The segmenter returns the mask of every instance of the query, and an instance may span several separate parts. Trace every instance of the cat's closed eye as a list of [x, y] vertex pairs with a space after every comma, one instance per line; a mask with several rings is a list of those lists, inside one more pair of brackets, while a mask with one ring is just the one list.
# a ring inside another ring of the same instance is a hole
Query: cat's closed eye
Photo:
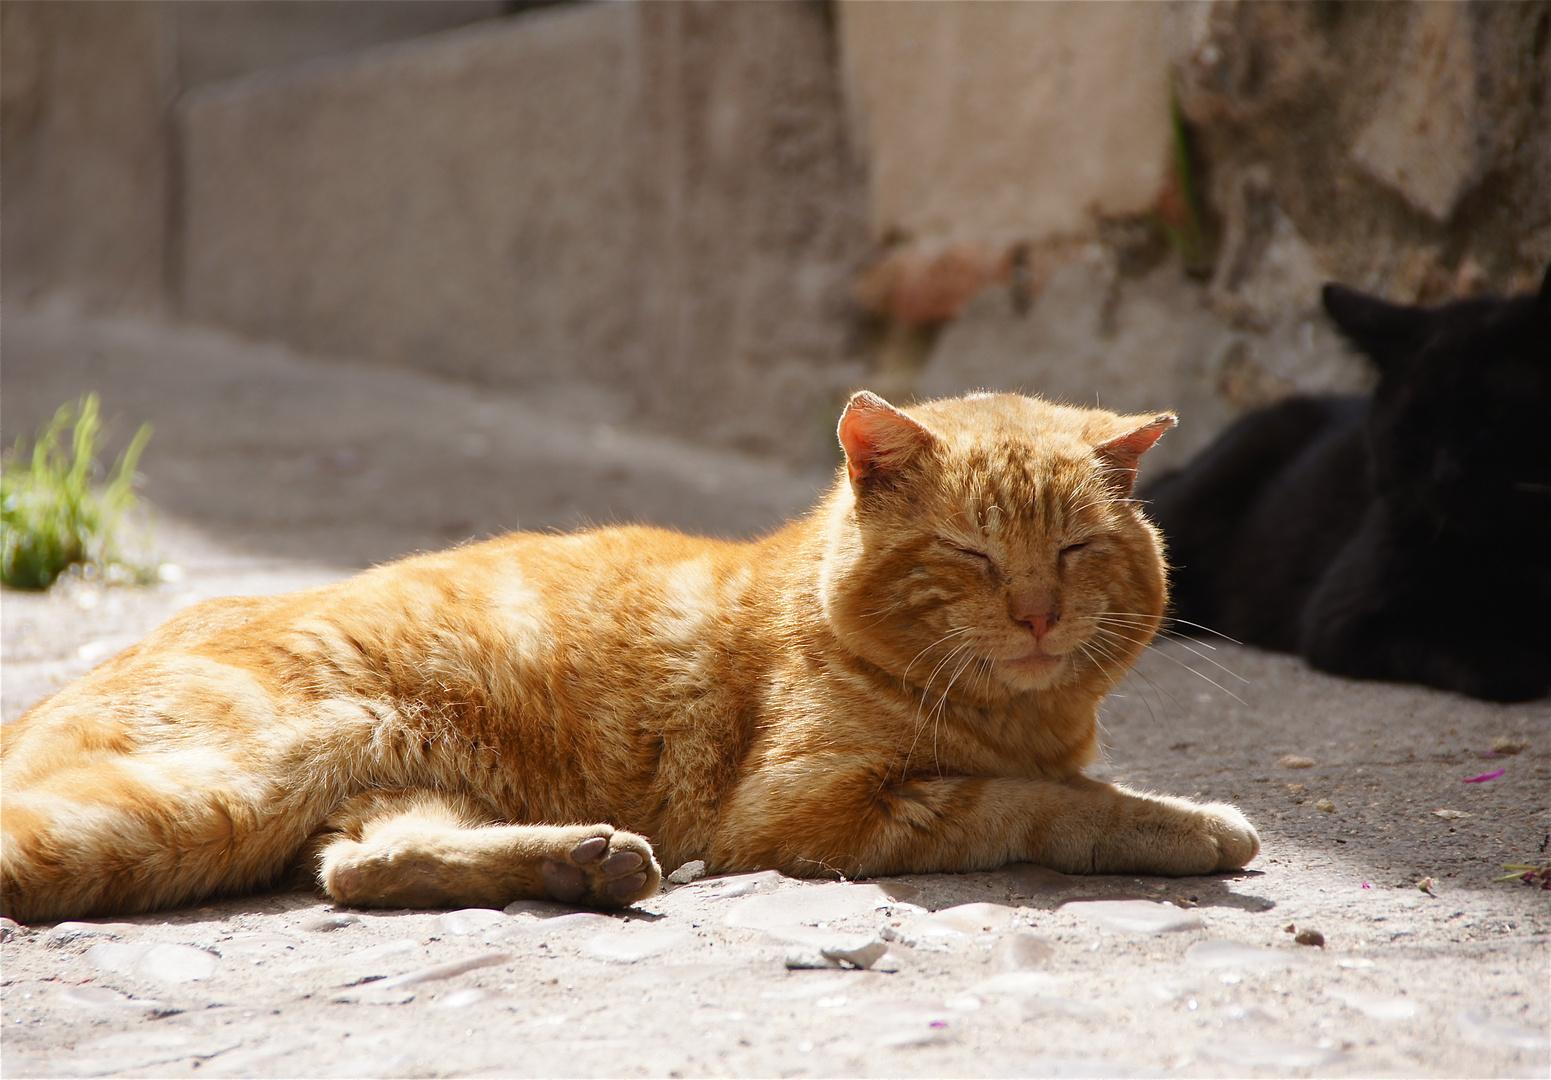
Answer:
[[995, 571], [997, 567], [994, 559], [987, 553], [947, 539], [940, 540], [942, 546], [958, 555], [967, 557], [980, 562], [988, 569]]
[[1062, 557], [1071, 555], [1090, 547], [1092, 542], [1087, 540], [1064, 545], [1059, 552]]

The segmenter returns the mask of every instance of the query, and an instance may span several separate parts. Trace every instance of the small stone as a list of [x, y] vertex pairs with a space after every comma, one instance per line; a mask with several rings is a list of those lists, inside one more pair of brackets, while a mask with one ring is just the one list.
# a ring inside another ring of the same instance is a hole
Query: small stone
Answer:
[[1480, 1045], [1502, 1049], [1506, 1048], [1527, 1051], [1542, 1051], [1551, 1046], [1551, 1041], [1543, 1031], [1519, 1025], [1493, 1016], [1483, 1011], [1466, 1009], [1456, 1014], [1455, 1025], [1466, 1038]]
[[68, 1063], [68, 1074], [81, 1076], [120, 1075], [127, 1071], [187, 1059], [206, 1060], [241, 1046], [243, 1035], [231, 1033], [202, 1037], [148, 1025], [75, 1045], [76, 1056]]
[[21, 933], [20, 925], [15, 921], [7, 917], [0, 917], [0, 942], [10, 941]]
[[1032, 1077], [1060, 1077], [1083, 1078], [1087, 1080], [1102, 1080], [1128, 1078], [1153, 1078], [1166, 1076], [1163, 1071], [1125, 1060], [1058, 1058], [1037, 1057], [1024, 1059], [1020, 1064], [1017, 1075]]
[[621, 925], [620, 921], [595, 912], [571, 911], [565, 914], [538, 920], [522, 920], [513, 927], [540, 936], [545, 940], [554, 940], [560, 936], [605, 930]]
[[780, 888], [786, 879], [778, 871], [769, 870], [753, 873], [701, 880], [701, 884], [708, 887], [706, 895], [708, 899], [728, 899], [772, 892]]
[[872, 916], [879, 906], [891, 902], [887, 894], [876, 886], [844, 883], [827, 883], [787, 888], [764, 895], [747, 896], [731, 907], [723, 921], [729, 926], [756, 929], [797, 924], [835, 923], [851, 917]]
[[1166, 904], [1143, 900], [1070, 901], [1062, 905], [1059, 910], [1096, 923], [1110, 930], [1133, 934], [1155, 934], [1205, 928], [1206, 924], [1200, 915]]
[[94, 1011], [116, 1011], [150, 1013], [161, 1011], [163, 1007], [161, 1002], [149, 999], [137, 999], [104, 987], [80, 986], [64, 990], [59, 996], [61, 1000], [72, 1005]]
[[1324, 936], [1320, 931], [1312, 929], [1304, 929], [1296, 933], [1294, 940], [1298, 945], [1324, 947], [1326, 942]]
[[1234, 1003], [1219, 1008], [1214, 1015], [1222, 1020], [1237, 1023], [1274, 1024], [1279, 1022], [1279, 1018], [1261, 1007]]
[[206, 950], [180, 944], [126, 945], [104, 943], [93, 946], [85, 952], [86, 961], [101, 969], [165, 982], [178, 983], [207, 979], [216, 972], [220, 959]]
[[919, 929], [930, 935], [935, 928], [945, 928], [962, 933], [971, 934], [987, 933], [1002, 929], [1009, 925], [1016, 913], [1015, 909], [1003, 905], [988, 903], [970, 903], [937, 911], [922, 921]]
[[682, 885], [698, 880], [704, 877], [706, 873], [706, 863], [702, 860], [692, 860], [683, 864], [668, 875], [667, 879], [670, 883]]
[[692, 937], [684, 931], [666, 927], [640, 925], [617, 931], [598, 934], [587, 941], [582, 951], [594, 957], [618, 963], [631, 963], [689, 945]]
[[342, 960], [350, 962], [369, 962], [414, 951], [420, 947], [420, 942], [414, 938], [405, 937], [372, 946], [363, 947], [346, 955]]
[[360, 917], [350, 913], [333, 912], [305, 920], [300, 925], [302, 930], [310, 932], [331, 932], [360, 922]]
[[437, 919], [436, 927], [440, 932], [454, 936], [467, 936], [494, 928], [510, 922], [510, 917], [501, 911], [485, 908], [471, 908], [443, 913]]
[[1251, 1040], [1242, 1040], [1200, 1047], [1204, 1056], [1246, 1068], [1287, 1070], [1316, 1068], [1340, 1059], [1340, 1052], [1332, 1048]]
[[1329, 798], [1321, 798], [1314, 804], [1317, 810], [1327, 813], [1332, 813], [1336, 812], [1336, 805]]
[[294, 949], [298, 943], [295, 939], [275, 934], [246, 934], [234, 936], [225, 942], [219, 943], [217, 947], [221, 956], [266, 956], [284, 952], [289, 949]]
[[1292, 794], [1300, 794], [1306, 792], [1306, 785], [1299, 783], [1287, 783], [1286, 790]]
[[511, 958], [507, 953], [492, 953], [417, 969], [402, 974], [376, 981], [372, 984], [378, 989], [389, 989], [448, 978], [479, 968], [505, 963]]
[[990, 962], [993, 969], [1000, 971], [1029, 971], [1042, 968], [1055, 956], [1055, 948], [1049, 941], [1031, 934], [1015, 933], [999, 939], [991, 951]]
[[826, 964], [827, 971], [793, 980], [774, 989], [762, 991], [759, 997], [764, 1000], [792, 1001], [822, 997], [828, 995], [840, 994], [847, 990], [864, 985], [878, 977], [870, 973], [836, 969], [833, 965]]
[[1517, 755], [1529, 746], [1528, 741], [1517, 736], [1504, 735], [1494, 738], [1491, 744], [1491, 753], [1503, 755]]
[[1207, 940], [1194, 943], [1185, 951], [1185, 961], [1192, 966], [1210, 969], [1229, 968], [1259, 969], [1289, 965], [1298, 961], [1297, 954], [1284, 950], [1274, 950], [1228, 940]]
[[1416, 1016], [1419, 1010], [1413, 1001], [1405, 997], [1351, 993], [1343, 995], [1346, 1006], [1375, 1020], [1390, 1021], [1409, 1019]]
[[1475, 815], [1468, 812], [1452, 809], [1444, 809], [1440, 808], [1433, 811], [1434, 815], [1447, 820], [1456, 820], [1469, 818]]
[[1287, 754], [1278, 759], [1277, 764], [1282, 767], [1290, 769], [1304, 769], [1314, 767], [1317, 763], [1315, 759], [1305, 756], [1293, 754]]
[[857, 937], [837, 940], [821, 948], [822, 955], [831, 960], [860, 969], [869, 969], [884, 955], [889, 947], [877, 938]]
[[126, 923], [96, 923], [73, 921], [66, 921], [56, 925], [43, 936], [44, 945], [51, 947], [61, 947], [89, 938], [96, 937], [119, 938], [124, 932], [140, 929], [136, 924]]
[[1038, 995], [1023, 999], [1023, 1016], [1026, 1021], [1044, 1017], [1066, 1017], [1096, 1019], [1106, 1016], [1106, 1010], [1097, 1003], [1059, 996]]
[[1036, 995], [1049, 990], [1058, 984], [1054, 975], [1045, 972], [1024, 970], [1002, 973], [981, 981], [970, 988], [970, 992], [981, 997], [997, 995], [1027, 996]]

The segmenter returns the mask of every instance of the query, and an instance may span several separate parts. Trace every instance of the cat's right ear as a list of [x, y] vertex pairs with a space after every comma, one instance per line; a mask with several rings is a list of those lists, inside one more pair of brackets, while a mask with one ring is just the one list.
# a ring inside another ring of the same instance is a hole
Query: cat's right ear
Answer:
[[1386, 372], [1421, 349], [1432, 329], [1432, 314], [1428, 309], [1391, 303], [1380, 298], [1336, 283], [1327, 283], [1322, 290], [1323, 306], [1343, 335], [1371, 358]]
[[851, 397], [838, 425], [838, 437], [846, 455], [849, 477], [854, 484], [874, 477], [885, 476], [905, 464], [934, 441], [932, 433], [919, 423], [878, 396], [868, 391], [859, 391]]

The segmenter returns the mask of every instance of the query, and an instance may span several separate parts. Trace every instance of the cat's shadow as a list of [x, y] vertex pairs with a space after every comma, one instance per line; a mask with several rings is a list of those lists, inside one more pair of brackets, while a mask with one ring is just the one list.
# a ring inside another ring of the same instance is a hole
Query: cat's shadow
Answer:
[[1235, 890], [1234, 886], [1264, 876], [1260, 871], [1241, 870], [1229, 873], [1182, 878], [1151, 877], [1134, 875], [1068, 875], [1034, 864], [1018, 863], [990, 872], [960, 874], [908, 875], [871, 881], [896, 901], [913, 904], [934, 912], [970, 903], [991, 903], [1054, 911], [1068, 902], [1090, 900], [1143, 900], [1174, 904], [1182, 908], [1234, 908], [1249, 912], [1265, 912], [1277, 907], [1275, 900]]

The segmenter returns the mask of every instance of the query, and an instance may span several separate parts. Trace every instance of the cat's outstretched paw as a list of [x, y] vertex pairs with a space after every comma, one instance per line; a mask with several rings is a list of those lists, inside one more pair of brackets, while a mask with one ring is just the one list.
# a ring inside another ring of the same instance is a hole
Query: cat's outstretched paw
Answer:
[[1245, 816], [1234, 806], [1218, 803], [1201, 806], [1203, 830], [1216, 847], [1217, 861], [1212, 871], [1226, 871], [1240, 869], [1256, 857], [1260, 849], [1258, 833]]
[[655, 894], [661, 884], [661, 870], [646, 839], [635, 834], [616, 830], [606, 824], [578, 828], [569, 848], [562, 856], [546, 858], [540, 866], [545, 888], [555, 900], [599, 907], [624, 907]]

